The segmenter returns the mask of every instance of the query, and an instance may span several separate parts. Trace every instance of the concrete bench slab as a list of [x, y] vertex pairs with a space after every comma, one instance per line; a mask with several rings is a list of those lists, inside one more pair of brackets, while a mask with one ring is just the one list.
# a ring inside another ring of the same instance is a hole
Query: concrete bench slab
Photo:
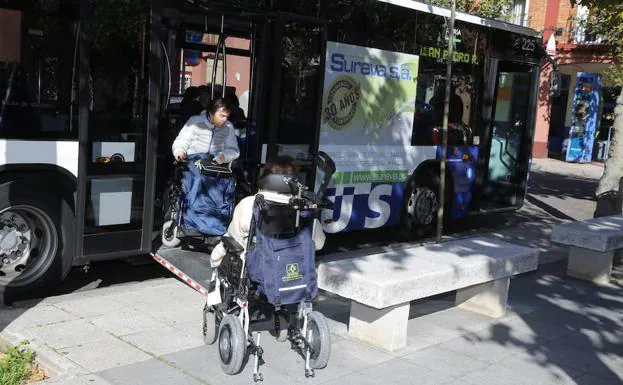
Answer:
[[610, 216], [575, 222], [554, 226], [552, 230], [551, 240], [556, 243], [570, 246], [567, 270], [567, 275], [599, 284], [609, 284], [611, 276], [614, 254], [617, 250], [623, 249], [623, 215]]
[[318, 284], [321, 289], [352, 300], [348, 335], [391, 351], [405, 347], [410, 301], [457, 290], [456, 302], [458, 306], [494, 317], [505, 315], [510, 276], [534, 270], [538, 267], [538, 249], [520, 246], [487, 237], [478, 237], [436, 244], [411, 247], [384, 252], [377, 252], [357, 257], [321, 263], [318, 269]]

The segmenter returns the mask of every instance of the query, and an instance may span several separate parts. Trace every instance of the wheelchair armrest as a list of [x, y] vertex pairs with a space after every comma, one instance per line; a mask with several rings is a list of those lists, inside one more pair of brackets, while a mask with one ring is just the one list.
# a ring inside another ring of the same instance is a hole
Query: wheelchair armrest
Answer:
[[223, 236], [221, 240], [223, 243], [225, 250], [230, 253], [234, 253], [238, 254], [243, 252], [244, 248], [235, 240], [232, 237], [228, 236]]

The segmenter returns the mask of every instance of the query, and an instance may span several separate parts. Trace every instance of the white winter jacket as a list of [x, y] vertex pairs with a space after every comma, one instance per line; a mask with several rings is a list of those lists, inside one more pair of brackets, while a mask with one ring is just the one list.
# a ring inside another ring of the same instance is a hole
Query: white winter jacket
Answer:
[[[253, 212], [253, 204], [255, 199], [254, 195], [243, 198], [235, 208], [231, 222], [225, 235], [231, 236], [237, 242], [246, 250], [248, 235], [249, 237], [250, 228]], [[320, 250], [324, 245], [326, 238], [319, 221], [315, 218], [313, 230], [313, 239], [316, 250]], [[219, 266], [226, 253], [223, 242], [219, 242], [212, 252], [210, 260], [212, 268]], [[285, 194], [279, 194], [271, 191], [261, 190], [257, 194], [262, 194], [267, 201], [271, 201], [279, 203], [288, 203], [291, 195]]]
[[199, 153], [223, 153], [226, 164], [236, 159], [240, 154], [234, 129], [232, 123], [228, 121], [222, 128], [216, 128], [208, 118], [206, 111], [202, 111], [200, 115], [192, 116], [186, 123], [173, 143], [172, 148], [173, 153], [178, 149], [184, 150], [187, 155]]

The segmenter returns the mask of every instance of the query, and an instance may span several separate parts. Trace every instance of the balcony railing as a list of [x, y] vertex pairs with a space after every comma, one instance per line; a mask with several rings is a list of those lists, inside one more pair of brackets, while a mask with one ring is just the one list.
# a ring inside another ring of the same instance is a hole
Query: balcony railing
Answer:
[[602, 36], [592, 33], [585, 22], [572, 17], [566, 23], [565, 27], [559, 28], [555, 31], [556, 40], [564, 44], [593, 45], [599, 45], [603, 44]]

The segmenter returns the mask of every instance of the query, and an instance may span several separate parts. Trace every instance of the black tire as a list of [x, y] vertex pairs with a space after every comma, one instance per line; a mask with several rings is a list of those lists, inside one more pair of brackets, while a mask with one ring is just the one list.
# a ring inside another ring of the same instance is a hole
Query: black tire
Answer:
[[8, 182], [0, 185], [0, 221], [4, 218], [12, 217], [23, 218], [28, 225], [29, 241], [22, 241], [29, 252], [24, 266], [19, 259], [14, 259], [12, 265], [4, 267], [3, 272], [0, 276], [0, 301], [8, 304], [15, 301], [50, 295], [68, 274], [73, 264], [76, 229], [74, 213], [69, 203], [61, 197], [48, 193], [44, 193], [39, 189], [19, 182]]
[[[412, 177], [407, 183], [405, 190], [405, 195], [403, 201], [403, 211], [400, 223], [400, 228], [397, 232], [402, 240], [406, 241], [410, 241], [422, 239], [431, 236], [435, 233], [437, 225], [437, 206], [439, 203], [439, 184], [440, 178], [437, 173], [432, 171], [426, 174], [422, 174]], [[430, 191], [434, 196], [435, 204], [435, 208], [430, 221], [419, 221], [412, 218], [409, 213], [409, 207], [413, 192], [418, 189], [425, 190], [424, 196], [417, 196], [416, 201], [429, 199], [424, 197], [427, 195], [426, 190]], [[446, 186], [444, 208], [444, 223], [448, 219], [452, 204], [453, 189], [452, 178], [447, 168], [446, 171]]]
[[203, 332], [204, 342], [208, 345], [213, 345], [217, 338], [217, 328], [216, 315], [214, 311], [210, 309], [205, 305], [203, 312]]
[[[313, 311], [308, 315], [307, 326], [308, 331], [311, 331], [312, 337], [311, 345], [315, 351], [310, 358], [310, 366], [314, 369], [320, 369], [325, 368], [329, 361], [331, 350], [331, 340], [329, 328], [326, 319], [321, 312]], [[309, 334], [306, 330], [306, 337], [309, 338]]]
[[225, 314], [222, 319], [219, 326], [218, 341], [220, 364], [223, 372], [229, 375], [234, 375], [239, 373], [242, 367], [246, 353], [247, 341], [242, 325], [236, 317], [230, 314]]
[[[432, 174], [423, 178], [411, 178], [407, 184], [403, 204], [403, 212], [399, 232], [400, 238], [406, 241], [410, 241], [424, 238], [433, 234], [437, 224], [437, 217], [436, 208], [439, 201], [438, 192], [439, 186]], [[427, 223], [423, 223], [413, 218], [409, 211], [416, 210], [410, 207], [413, 205], [417, 205], [416, 201], [430, 199], [425, 196], [412, 197], [413, 193], [419, 189], [426, 189], [431, 191], [434, 195], [435, 204], [434, 205], [435, 209], [432, 215], [431, 221]]]

